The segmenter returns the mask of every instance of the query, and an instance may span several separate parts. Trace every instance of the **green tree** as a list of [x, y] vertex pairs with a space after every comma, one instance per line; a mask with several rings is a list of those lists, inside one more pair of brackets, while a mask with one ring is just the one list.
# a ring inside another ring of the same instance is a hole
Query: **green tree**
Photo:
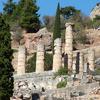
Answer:
[[54, 26], [53, 39], [54, 40], [57, 38], [61, 38], [61, 32], [60, 27], [61, 29], [60, 24], [61, 26], [60, 17], [60, 5], [59, 2], [57, 8], [56, 13]]
[[40, 26], [39, 15], [37, 13], [39, 9], [36, 4], [36, 0], [20, 0], [18, 3], [16, 12], [17, 10], [17, 14], [19, 14], [18, 18], [19, 16], [19, 25], [28, 32], [37, 32], [39, 30]]
[[8, 0], [7, 3], [4, 4], [4, 9], [3, 7], [4, 14], [12, 15], [15, 8], [15, 2], [14, 4], [13, 0]]
[[68, 19], [73, 16], [81, 12], [79, 11], [81, 10], [78, 10], [71, 6], [67, 7], [61, 8], [60, 13], [61, 11], [61, 16], [62, 14], [64, 18], [67, 19]]
[[3, 12], [3, 16], [6, 22], [9, 23], [10, 26], [11, 24], [15, 19], [13, 21], [13, 14], [16, 7], [15, 1], [14, 3], [13, 0], [7, 0], [7, 3], [4, 4]]
[[0, 100], [10, 100], [11, 95], [12, 97], [13, 91], [13, 71], [14, 71], [11, 63], [12, 59], [12, 54], [13, 52], [11, 48], [11, 37], [9, 25], [5, 23], [1, 15], [0, 17]]

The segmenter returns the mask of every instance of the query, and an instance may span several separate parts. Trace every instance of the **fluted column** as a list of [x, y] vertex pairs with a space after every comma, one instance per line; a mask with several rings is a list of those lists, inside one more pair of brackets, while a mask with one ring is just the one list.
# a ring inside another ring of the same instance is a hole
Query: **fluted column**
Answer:
[[89, 49], [88, 52], [88, 57], [89, 69], [92, 71], [94, 71], [95, 65], [95, 51], [93, 49]]
[[73, 37], [72, 33], [73, 33], [72, 29], [73, 23], [66, 23], [65, 26], [66, 26], [65, 39], [65, 54], [67, 54], [68, 58], [68, 70], [72, 71], [72, 67], [73, 59], [72, 61], [73, 57], [73, 51], [72, 53], [73, 49]]
[[25, 74], [25, 65], [26, 57], [25, 46], [19, 46], [18, 55], [18, 62], [17, 73], [18, 75], [22, 75]]
[[40, 43], [39, 43], [37, 47], [37, 51], [36, 60], [36, 73], [39, 73], [44, 72], [44, 45]]
[[62, 64], [62, 56], [61, 43], [61, 38], [57, 38], [54, 42], [54, 49], [53, 62], [53, 71], [56, 72], [61, 68]]

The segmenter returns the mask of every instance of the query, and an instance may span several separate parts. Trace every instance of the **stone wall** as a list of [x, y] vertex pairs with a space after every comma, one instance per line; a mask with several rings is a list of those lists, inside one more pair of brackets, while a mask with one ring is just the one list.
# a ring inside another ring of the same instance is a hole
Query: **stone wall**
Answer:
[[46, 72], [45, 72], [38, 74], [40, 73], [27, 73], [23, 75], [14, 75], [14, 96], [18, 96], [19, 94], [24, 96], [29, 95], [31, 96], [32, 93], [36, 93], [43, 92], [44, 89], [44, 91], [48, 90], [55, 89], [57, 88], [57, 84], [63, 80], [65, 79], [63, 78], [68, 76], [66, 76], [58, 77], [54, 78], [54, 73], [50, 71]]
[[[51, 98], [59, 98], [65, 100], [71, 100], [71, 95], [78, 95], [76, 96], [82, 95], [80, 96], [85, 95], [91, 92], [92, 90], [100, 87], [98, 82], [94, 82], [96, 83], [87, 84], [78, 86], [74, 86], [66, 88], [58, 89], [47, 91], [46, 91], [45, 95], [46, 93], [47, 97], [50, 97], [51, 95]], [[85, 96], [84, 99], [81, 100], [86, 100], [88, 99], [85, 99]], [[75, 100], [76, 100], [76, 99], [75, 98]]]
[[66, 98], [71, 98], [70, 97], [70, 95], [73, 94], [77, 94], [81, 93], [84, 94], [88, 94], [91, 90], [95, 88], [99, 88], [100, 87], [98, 82], [89, 83], [81, 84], [77, 85], [77, 86], [72, 84], [70, 79], [70, 82], [68, 78], [67, 80], [68, 82], [66, 83], [68, 83], [66, 87], [65, 88], [57, 89], [57, 84], [62, 81], [69, 76], [61, 76], [54, 78], [54, 73], [51, 71], [47, 71], [49, 72], [38, 73], [40, 74], [34, 73], [27, 73], [23, 75], [14, 75], [14, 96], [19, 95], [19, 94], [24, 96], [29, 95], [31, 96], [32, 92], [33, 94], [36, 93], [41, 93], [39, 92], [44, 93], [42, 94], [47, 96], [45, 97], [49, 97], [52, 96], [50, 97], [61, 98], [65, 98], [64, 100], [66, 100]]

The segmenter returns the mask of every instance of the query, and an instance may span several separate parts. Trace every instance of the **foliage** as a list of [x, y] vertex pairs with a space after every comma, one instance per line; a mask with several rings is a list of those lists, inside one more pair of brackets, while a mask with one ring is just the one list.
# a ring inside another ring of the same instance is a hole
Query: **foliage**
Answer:
[[4, 13], [5, 14], [12, 15], [15, 8], [15, 2], [14, 4], [13, 0], [8, 0], [6, 4], [4, 4], [4, 9], [3, 7]]
[[[36, 53], [28, 60], [26, 68], [26, 72], [34, 72], [36, 67]], [[51, 70], [52, 68], [53, 59], [52, 54], [45, 53], [45, 55], [44, 59], [45, 57], [44, 62], [44, 66], [45, 70]]]
[[36, 0], [19, 0], [18, 4], [13, 3], [13, 0], [8, 0], [8, 1], [4, 6], [4, 10], [3, 14], [5, 19], [9, 19], [7, 20], [11, 27], [18, 25], [20, 26], [28, 32], [37, 32], [39, 30], [40, 26], [39, 15], [37, 13], [39, 9], [36, 5]]
[[6, 22], [11, 26], [13, 25], [11, 24], [13, 24], [15, 19], [13, 18], [13, 14], [16, 8], [16, 4], [12, 1], [14, 0], [7, 0], [7, 3], [4, 4], [3, 12], [3, 16]]
[[61, 88], [66, 87], [67, 83], [67, 80], [63, 80], [65, 81], [62, 81], [57, 84], [57, 88]]
[[57, 8], [56, 13], [54, 26], [53, 39], [54, 41], [56, 38], [60, 38], [61, 36], [61, 29], [60, 31], [61, 26], [59, 25], [61, 25], [60, 18], [60, 5], [59, 2]]
[[54, 76], [57, 77], [57, 76], [66, 75], [68, 74], [68, 72], [67, 68], [63, 67], [62, 67], [57, 71], [59, 72], [56, 72]]
[[28, 60], [26, 68], [26, 72], [34, 72], [36, 67], [36, 53]]
[[96, 67], [95, 73], [96, 75], [100, 75], [100, 68], [99, 65], [97, 69]]
[[67, 7], [61, 8], [60, 13], [61, 11], [61, 16], [62, 14], [65, 19], [69, 19], [70, 17], [74, 16], [79, 13], [80, 13], [80, 10], [78, 10], [71, 6]]
[[93, 20], [92, 22], [93, 28], [97, 28], [100, 27], [100, 16], [96, 16]]
[[74, 38], [74, 42], [77, 43], [85, 44], [88, 43], [88, 39], [86, 35], [85, 31], [81, 30], [83, 31], [79, 31], [78, 34], [77, 32]]
[[45, 57], [44, 62], [45, 62], [44, 65], [46, 72], [48, 70], [52, 70], [53, 59], [53, 55], [51, 54], [45, 53]]
[[39, 9], [36, 5], [36, 0], [20, 0], [18, 4], [17, 10], [18, 8], [20, 10], [19, 15], [20, 13], [19, 17], [20, 15], [19, 23], [21, 27], [25, 29], [29, 32], [37, 32], [39, 30], [40, 26], [39, 15], [38, 16], [37, 12]]
[[11, 37], [10, 30], [8, 24], [5, 23], [1, 15], [0, 18], [0, 100], [10, 100], [11, 95], [12, 97], [13, 91], [13, 71], [14, 71], [11, 63], [12, 59], [12, 55], [13, 51], [11, 48]]

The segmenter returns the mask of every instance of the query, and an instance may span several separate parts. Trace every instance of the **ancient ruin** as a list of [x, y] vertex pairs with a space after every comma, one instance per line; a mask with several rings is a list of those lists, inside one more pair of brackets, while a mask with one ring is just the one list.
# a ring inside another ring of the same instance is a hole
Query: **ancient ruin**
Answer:
[[62, 39], [58, 38], [54, 41], [54, 49], [53, 62], [53, 71], [56, 72], [61, 68], [62, 64], [62, 51], [61, 40]]
[[44, 50], [44, 45], [40, 43], [39, 45], [38, 43], [37, 50], [36, 65], [36, 73], [40, 73], [44, 71], [44, 56], [45, 50], [44, 52], [45, 48]]
[[17, 73], [18, 75], [22, 75], [25, 74], [25, 68], [26, 56], [26, 51], [24, 46], [20, 46], [18, 50], [18, 60]]
[[[46, 71], [44, 70], [44, 66], [45, 52], [49, 53], [51, 53], [46, 51], [44, 43], [40, 40], [37, 44], [36, 55], [36, 68], [35, 72], [31, 73], [25, 73], [25, 67], [27, 55], [26, 54], [26, 50], [29, 51], [29, 48], [25, 49], [25, 45], [24, 44], [19, 46], [18, 53], [18, 59], [17, 74], [14, 74], [14, 97], [19, 98], [23, 97], [23, 99], [32, 100], [32, 96], [34, 99], [37, 94], [37, 100], [40, 98], [40, 100], [46, 100], [44, 99], [50, 100], [54, 100], [58, 99], [67, 100], [66, 98], [68, 98], [68, 100], [73, 100], [70, 98], [73, 98], [85, 100], [89, 100], [91, 94], [94, 89], [98, 95], [100, 92], [100, 88], [99, 83], [97, 80], [98, 78], [93, 76], [93, 74], [95, 70], [95, 57], [98, 53], [100, 49], [99, 46], [93, 47], [88, 48], [79, 50], [73, 50], [73, 23], [66, 23], [65, 42], [65, 44], [63, 48], [61, 38], [57, 38], [54, 42], [54, 52], [53, 59], [52, 70]], [[55, 77], [55, 73], [58, 72], [59, 69], [64, 67], [64, 64], [67, 65], [68, 69], [68, 75], [64, 75]], [[60, 82], [66, 81], [67, 79], [67, 85], [65, 85], [65, 88], [58, 89], [57, 86]], [[62, 56], [63, 54], [64, 51], [64, 56]], [[64, 50], [62, 53], [62, 49]], [[64, 60], [64, 61], [62, 60], [63, 58]]]
[[89, 69], [92, 71], [94, 71], [95, 65], [95, 51], [91, 49], [89, 50], [88, 51], [88, 57]]
[[73, 51], [72, 53], [73, 49], [73, 33], [72, 35], [73, 31], [72, 33], [72, 27], [73, 23], [66, 23], [65, 27], [66, 26], [65, 40], [65, 55], [67, 55], [68, 59], [68, 65], [67, 63], [68, 69], [68, 70], [72, 71], [72, 67], [73, 57], [73, 53], [72, 55]]

